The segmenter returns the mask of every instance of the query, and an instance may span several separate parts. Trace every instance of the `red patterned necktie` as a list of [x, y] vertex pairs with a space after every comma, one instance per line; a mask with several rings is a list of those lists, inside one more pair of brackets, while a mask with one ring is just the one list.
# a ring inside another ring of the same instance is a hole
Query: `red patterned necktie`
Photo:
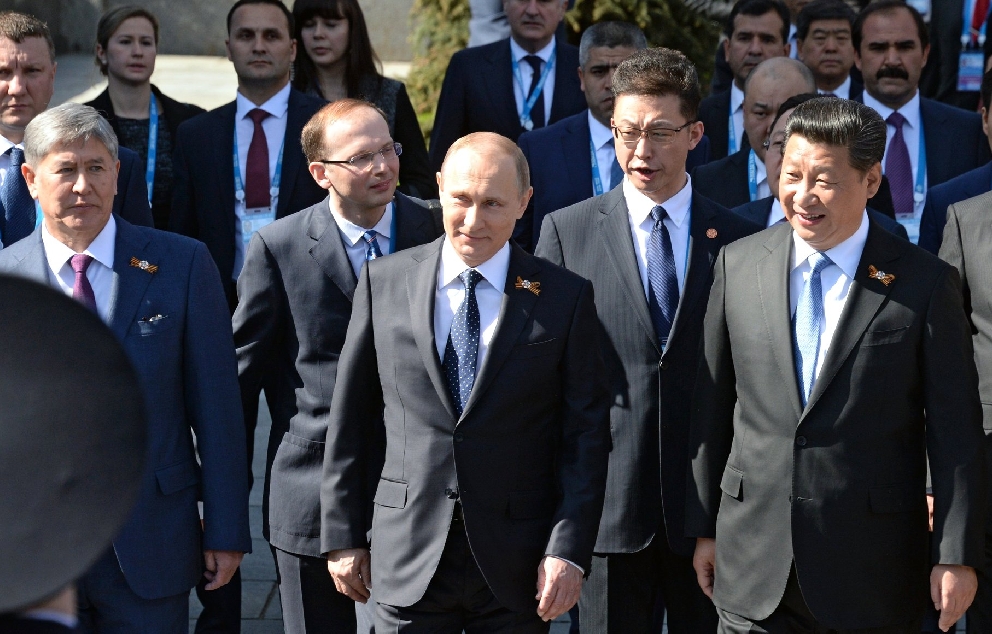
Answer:
[[256, 108], [249, 112], [247, 116], [254, 122], [254, 129], [247, 157], [245, 185], [245, 199], [247, 208], [255, 208], [268, 207], [271, 201], [270, 192], [269, 157], [267, 142], [262, 125], [262, 121], [271, 115], [262, 109]]

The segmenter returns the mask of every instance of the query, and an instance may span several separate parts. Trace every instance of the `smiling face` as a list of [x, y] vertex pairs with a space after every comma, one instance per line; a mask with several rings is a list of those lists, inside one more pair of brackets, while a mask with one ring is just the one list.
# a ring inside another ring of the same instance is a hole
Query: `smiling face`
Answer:
[[157, 51], [154, 28], [151, 22], [146, 18], [139, 16], [126, 19], [111, 36], [108, 41], [106, 50], [97, 44], [97, 54], [106, 67], [108, 75], [122, 82], [133, 84], [141, 84], [149, 81], [154, 70]]
[[314, 15], [302, 24], [300, 31], [303, 47], [317, 68], [327, 68], [333, 66], [344, 59], [349, 47], [349, 23], [347, 19], [332, 19]]
[[908, 9], [880, 10], [868, 16], [862, 27], [862, 38], [856, 60], [857, 66], [861, 70], [866, 91], [880, 102], [893, 109], [897, 109], [911, 100], [916, 93], [923, 68], [926, 64], [930, 47], [922, 48], [916, 24]]
[[0, 36], [0, 134], [14, 143], [20, 143], [23, 138], [24, 129], [30, 121], [46, 109], [53, 95], [56, 66], [51, 59], [51, 53], [43, 37], [26, 37], [20, 44]]
[[566, 5], [565, 0], [503, 0], [503, 9], [509, 23], [512, 37], [519, 45], [530, 53], [534, 53], [550, 43], [559, 24], [564, 16]]
[[117, 189], [117, 176], [120, 162], [115, 162], [104, 144], [95, 137], [69, 145], [57, 146], [35, 165], [23, 164], [22, 171], [30, 193], [40, 204], [46, 227], [52, 236], [78, 252], [84, 250], [108, 223]]
[[226, 42], [229, 60], [233, 62], [240, 84], [261, 85], [284, 84], [289, 81], [290, 69], [296, 53], [295, 42], [290, 35], [287, 17], [276, 7], [265, 4], [247, 4], [238, 8], [232, 16], [229, 38]]
[[580, 86], [585, 95], [587, 104], [594, 117], [603, 125], [608, 126], [613, 111], [614, 99], [612, 92], [612, 79], [618, 64], [638, 50], [631, 47], [591, 47], [586, 65], [578, 70], [580, 81]]
[[799, 237], [816, 250], [825, 251], [836, 246], [853, 235], [859, 228], [868, 198], [876, 194], [881, 178], [881, 164], [877, 163], [863, 174], [850, 165], [848, 150], [844, 147], [811, 142], [793, 133], [785, 147], [779, 184], [780, 201], [786, 217]]

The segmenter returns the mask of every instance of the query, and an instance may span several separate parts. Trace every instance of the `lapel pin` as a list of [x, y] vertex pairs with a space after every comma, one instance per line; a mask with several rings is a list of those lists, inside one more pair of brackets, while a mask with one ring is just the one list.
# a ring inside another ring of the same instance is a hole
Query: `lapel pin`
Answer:
[[145, 260], [139, 260], [135, 257], [132, 257], [129, 264], [133, 267], [138, 268], [148, 273], [153, 274], [157, 272], [159, 266], [151, 264]]
[[712, 239], [716, 238], [718, 234], [717, 230], [714, 228], [708, 228], [705, 235], [709, 238]]
[[869, 265], [868, 269], [869, 277], [881, 281], [887, 287], [896, 277], [892, 274], [888, 274], [878, 269], [874, 265]]
[[539, 296], [540, 292], [540, 282], [532, 282], [528, 280], [523, 280], [519, 275], [516, 279], [515, 287], [518, 289], [524, 289], [528, 290], [537, 296]]

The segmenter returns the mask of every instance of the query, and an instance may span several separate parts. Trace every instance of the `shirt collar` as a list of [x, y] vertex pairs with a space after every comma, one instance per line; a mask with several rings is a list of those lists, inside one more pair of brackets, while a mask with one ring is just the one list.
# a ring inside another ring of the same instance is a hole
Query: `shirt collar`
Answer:
[[236, 121], [243, 120], [252, 109], [259, 108], [264, 110], [274, 117], [281, 118], [285, 116], [288, 109], [288, 103], [291, 87], [288, 82], [282, 89], [261, 105], [257, 106], [245, 97], [238, 90], [236, 100]]
[[0, 136], [0, 155], [2, 155], [9, 151], [13, 147], [18, 147], [23, 149], [23, 143], [16, 144], [1, 135]]
[[685, 186], [672, 197], [661, 203], [656, 203], [634, 187], [626, 178], [622, 181], [623, 192], [630, 216], [634, 222], [635, 226], [639, 226], [649, 219], [651, 210], [658, 205], [662, 206], [677, 228], [681, 228], [682, 224], [686, 220], [691, 202], [692, 191], [691, 178], [687, 173]]
[[[106, 225], [86, 249], [82, 252], [91, 256], [98, 262], [109, 269], [113, 270], [116, 239], [116, 223], [113, 215], [111, 215]], [[42, 239], [47, 260], [51, 269], [57, 273], [69, 260], [76, 253], [49, 233], [46, 225], [42, 221]]]
[[[349, 245], [353, 246], [363, 239], [364, 233], [369, 230], [357, 225], [342, 217], [335, 213], [331, 209], [331, 215], [341, 232], [345, 237]], [[391, 235], [393, 212], [393, 203], [391, 202], [386, 205], [384, 213], [378, 222], [372, 229], [379, 235], [387, 240], [391, 240]]]
[[[503, 292], [505, 286], [510, 257], [510, 248], [508, 241], [500, 250], [484, 263], [473, 268], [498, 291]], [[443, 288], [455, 281], [462, 272], [469, 268], [455, 251], [447, 236], [442, 244], [441, 263], [439, 274], [439, 288]]]
[[[861, 259], [868, 233], [869, 224], [867, 212], [863, 211], [860, 226], [852, 236], [825, 252], [832, 262], [840, 268], [847, 277], [853, 279]], [[793, 260], [791, 270], [794, 270], [806, 262], [815, 249], [803, 240], [793, 231]]]
[[730, 113], [732, 114], [737, 112], [742, 107], [744, 99], [744, 92], [733, 83], [731, 84], [730, 105]]
[[[524, 50], [511, 36], [510, 41], [511, 54], [512, 59], [518, 63], [526, 56], [532, 54]], [[555, 47], [556, 41], [553, 37], [548, 45], [533, 54], [538, 56], [546, 63], [548, 63]]]
[[756, 184], [760, 184], [767, 181], [767, 174], [766, 167], [763, 161], [759, 159], [755, 153], [755, 166]]
[[608, 143], [613, 143], [614, 139], [612, 131], [609, 127], [605, 126], [601, 123], [592, 115], [591, 110], [587, 110], [588, 120], [591, 138], [594, 148], [599, 149]]
[[[920, 130], [920, 95], [918, 89], [912, 99], [904, 105], [898, 110], [905, 118], [906, 122], [913, 130]], [[874, 109], [885, 121], [894, 110], [882, 104], [865, 91], [863, 98], [864, 104]]]
[[[832, 94], [841, 98], [848, 99], [850, 94], [851, 80], [850, 74], [849, 73], [844, 82], [834, 90], [829, 91], [817, 89], [817, 93], [821, 95], [828, 94]], [[868, 97], [866, 94], [866, 100]]]

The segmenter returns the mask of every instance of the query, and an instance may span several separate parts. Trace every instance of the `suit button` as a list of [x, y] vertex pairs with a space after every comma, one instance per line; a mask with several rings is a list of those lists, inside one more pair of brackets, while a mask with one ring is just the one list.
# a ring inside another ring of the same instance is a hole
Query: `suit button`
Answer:
[[454, 441], [459, 443], [463, 441], [463, 434], [460, 432], [456, 432], [454, 435]]
[[458, 499], [459, 495], [458, 492], [450, 488], [446, 488], [445, 493], [446, 497], [453, 500]]
[[798, 446], [803, 447], [807, 444], [807, 439], [803, 436], [798, 436], [795, 441]]
[[667, 368], [666, 367], [664, 360], [660, 361], [658, 365], [659, 369], [663, 370]]

